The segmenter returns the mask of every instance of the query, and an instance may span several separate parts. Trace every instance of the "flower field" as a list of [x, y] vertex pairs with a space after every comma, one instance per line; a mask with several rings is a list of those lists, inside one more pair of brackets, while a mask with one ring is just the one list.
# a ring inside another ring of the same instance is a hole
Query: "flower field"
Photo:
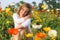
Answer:
[[[59, 14], [56, 12], [54, 12], [54, 9], [50, 9], [50, 11], [47, 10], [49, 9], [43, 9], [44, 8], [43, 4], [41, 7], [42, 8], [41, 10], [37, 9], [40, 7], [36, 6], [32, 6], [32, 18], [30, 28], [31, 26], [32, 33], [29, 33], [25, 34], [23, 40], [25, 40], [25, 37], [31, 38], [29, 39], [31, 40], [60, 40], [60, 14]], [[10, 33], [12, 32], [8, 29], [13, 28], [14, 28], [14, 24], [12, 16], [14, 12], [15, 13], [16, 13], [18, 8], [15, 7], [15, 5], [9, 5], [8, 8], [7, 6], [5, 10], [2, 10], [2, 8], [0, 8], [0, 40], [11, 40], [11, 36], [12, 37], [9, 33]], [[12, 30], [16, 33], [12, 33], [14, 34], [18, 33], [17, 29]], [[19, 6], [19, 5], [18, 4], [18, 6]], [[33, 39], [32, 38], [33, 36]]]

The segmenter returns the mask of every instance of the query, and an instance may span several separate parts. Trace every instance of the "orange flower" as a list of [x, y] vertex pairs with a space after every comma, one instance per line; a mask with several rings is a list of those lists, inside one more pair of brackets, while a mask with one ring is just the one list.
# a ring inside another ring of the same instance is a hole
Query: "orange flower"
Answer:
[[13, 34], [15, 35], [18, 34], [18, 29], [13, 29], [12, 35]]
[[12, 34], [16, 35], [18, 33], [18, 29], [13, 28], [9, 28], [8, 31], [8, 33], [12, 35]]
[[0, 11], [1, 13], [2, 9], [0, 6]]
[[8, 30], [8, 34], [12, 34], [13, 30], [14, 29], [9, 28]]
[[38, 32], [37, 35], [38, 38], [46, 38], [46, 34], [41, 32]]
[[37, 35], [35, 35], [34, 38], [34, 40], [42, 40], [42, 39], [37, 37]]
[[6, 13], [7, 16], [10, 16], [14, 13], [12, 11], [8, 11], [10, 12]]
[[34, 6], [32, 6], [32, 9], [34, 9]]

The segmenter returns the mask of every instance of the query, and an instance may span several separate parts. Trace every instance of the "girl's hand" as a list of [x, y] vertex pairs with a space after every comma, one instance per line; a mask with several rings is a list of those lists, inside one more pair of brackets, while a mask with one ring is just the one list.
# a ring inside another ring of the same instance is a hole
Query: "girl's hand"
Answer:
[[30, 14], [24, 17], [26, 21], [28, 18], [32, 18], [32, 14]]
[[25, 19], [26, 20], [31, 16], [29, 15], [23, 18]]

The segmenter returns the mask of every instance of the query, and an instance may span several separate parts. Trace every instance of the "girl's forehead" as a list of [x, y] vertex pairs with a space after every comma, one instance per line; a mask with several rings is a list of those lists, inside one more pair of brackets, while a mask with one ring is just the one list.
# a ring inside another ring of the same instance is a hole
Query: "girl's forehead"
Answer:
[[27, 9], [29, 9], [25, 6], [21, 7]]
[[21, 8], [28, 11], [29, 9], [26, 7], [24, 6]]

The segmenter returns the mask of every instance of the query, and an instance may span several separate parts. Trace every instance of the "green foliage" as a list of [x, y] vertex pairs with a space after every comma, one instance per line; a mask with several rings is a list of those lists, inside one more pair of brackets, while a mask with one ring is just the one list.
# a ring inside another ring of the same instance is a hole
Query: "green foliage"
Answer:
[[3, 12], [1, 13], [0, 14], [0, 36], [2, 40], [10, 40], [8, 39], [12, 36], [7, 33], [8, 28], [14, 27], [13, 26], [13, 21], [12, 16], [9, 16], [5, 14], [7, 13]]
[[[37, 13], [38, 15], [41, 14], [39, 15], [41, 16], [37, 16], [35, 13], [33, 16], [34, 17], [32, 21], [32, 24], [36, 24], [34, 23], [38, 24], [42, 24], [44, 26], [49, 26], [54, 29], [55, 28], [60, 26], [59, 22], [60, 24], [60, 20], [59, 17], [58, 17], [54, 14], [49, 13], [51, 12], [44, 12], [40, 14], [40, 13]], [[42, 20], [42, 22], [38, 21], [41, 20]]]

